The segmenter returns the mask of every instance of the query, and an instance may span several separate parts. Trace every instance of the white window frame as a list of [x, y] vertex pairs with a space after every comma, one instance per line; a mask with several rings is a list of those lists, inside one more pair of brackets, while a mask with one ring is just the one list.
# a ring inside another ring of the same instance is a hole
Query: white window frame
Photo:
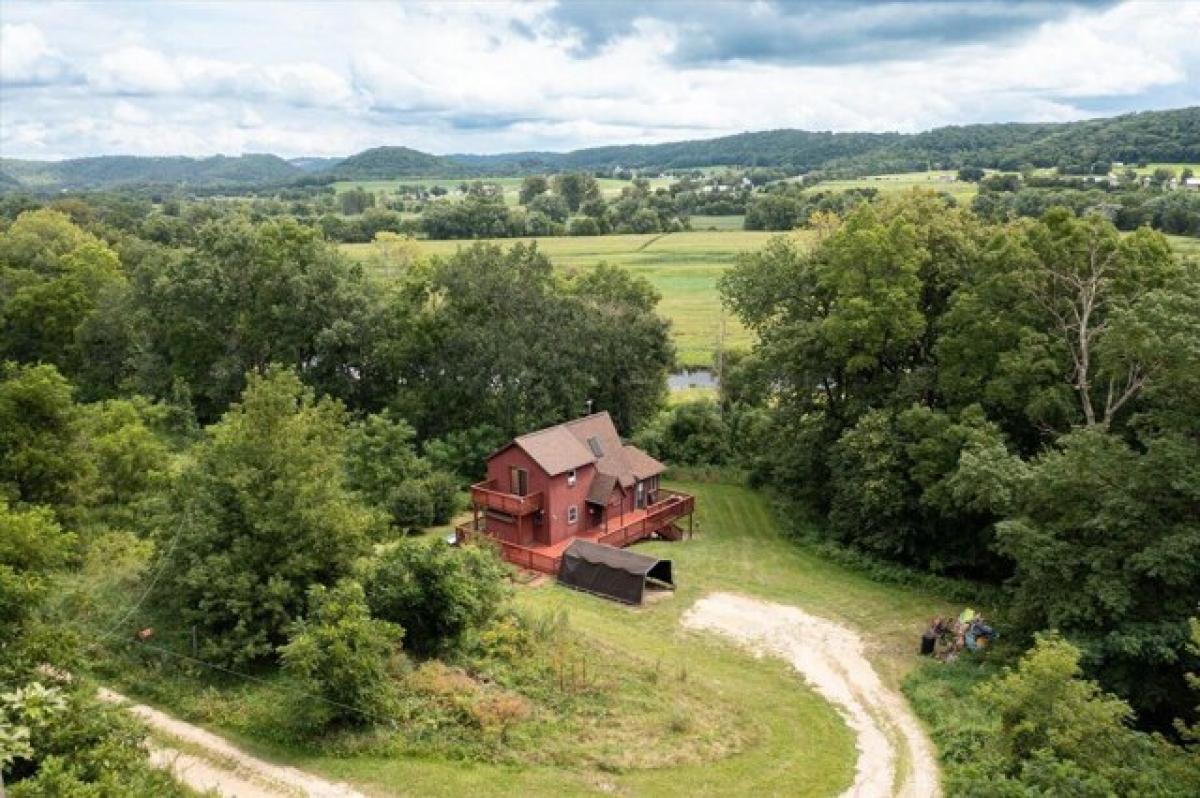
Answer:
[[578, 505], [570, 505], [567, 509], [567, 520], [568, 524], [574, 524], [578, 523]]
[[577, 484], [577, 469], [570, 469], [567, 473], [567, 485], [572, 487]]

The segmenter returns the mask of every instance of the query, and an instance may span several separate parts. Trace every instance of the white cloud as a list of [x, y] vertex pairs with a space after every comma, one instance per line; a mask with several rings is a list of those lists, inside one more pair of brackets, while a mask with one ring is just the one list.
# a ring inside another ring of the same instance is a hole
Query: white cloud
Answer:
[[98, 70], [89, 77], [89, 83], [99, 91], [118, 94], [164, 94], [177, 92], [183, 89], [184, 83], [171, 60], [158, 51], [142, 47], [130, 46], [101, 56]]
[[6, 24], [0, 25], [0, 85], [27, 86], [50, 84], [69, 79], [71, 75], [69, 67], [59, 52], [50, 46], [42, 30], [32, 23]]
[[285, 155], [343, 154], [377, 144], [404, 144], [439, 153], [646, 143], [769, 128], [916, 130], [956, 123], [1069, 119], [1155, 106], [1164, 95], [1174, 105], [1200, 102], [1200, 50], [1193, 41], [1200, 24], [1200, 3], [1150, 4], [1131, 2], [1104, 9], [1080, 8], [1006, 38], [921, 48], [910, 57], [830, 64], [782, 59], [706, 62], [682, 67], [673, 56], [692, 28], [668, 19], [639, 19], [583, 58], [579, 32], [566, 31], [551, 18], [552, 3], [462, 3], [431, 5], [375, 3], [188, 5], [130, 3], [63, 7], [8, 1], [3, 36], [0, 153], [36, 157], [104, 152], [205, 153], [273, 150]]

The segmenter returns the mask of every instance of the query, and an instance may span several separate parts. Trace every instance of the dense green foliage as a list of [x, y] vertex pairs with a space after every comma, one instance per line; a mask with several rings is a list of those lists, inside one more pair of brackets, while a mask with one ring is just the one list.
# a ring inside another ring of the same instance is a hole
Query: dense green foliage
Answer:
[[0, 496], [29, 503], [66, 504], [71, 497], [74, 480], [82, 467], [76, 455], [77, 431], [74, 421], [75, 410], [72, 399], [72, 387], [53, 366], [23, 366], [9, 362], [0, 365]]
[[[81, 795], [103, 798], [174, 796], [182, 794], [169, 775], [150, 768], [143, 745], [144, 729], [118, 709], [101, 705], [94, 695], [95, 686], [85, 679], [61, 678], [66, 669], [77, 667], [83, 661], [79, 637], [72, 629], [57, 626], [42, 610], [54, 592], [55, 577], [69, 565], [78, 551], [79, 537], [63, 527], [52, 508], [34, 505], [11, 506], [0, 497], [0, 776], [13, 798], [52, 798]], [[37, 424], [36, 417], [7, 422], [6, 428]], [[21, 377], [7, 376], [5, 384]]]
[[241, 220], [205, 227], [194, 250], [149, 256], [136, 271], [130, 305], [138, 325], [137, 383], [150, 395], [169, 396], [176, 384], [186, 385], [199, 418], [213, 420], [243, 390], [245, 373], [279, 362], [295, 369], [322, 392], [349, 399], [357, 387], [351, 369], [362, 361], [357, 359], [368, 308], [368, 288], [359, 270], [347, 266], [314, 230], [289, 221], [253, 225]]
[[399, 664], [399, 647], [405, 631], [395, 624], [372, 618], [361, 585], [346, 578], [330, 588], [315, 583], [308, 591], [306, 617], [292, 624], [287, 644], [279, 649], [285, 671], [297, 677], [306, 692], [309, 726], [319, 728], [333, 722], [371, 725], [385, 718], [393, 711], [397, 692], [394, 680]]
[[379, 521], [346, 486], [343, 468], [346, 435], [342, 408], [330, 400], [316, 400], [291, 371], [275, 371], [261, 377], [252, 374], [241, 400], [208, 430], [174, 487], [173, 512], [156, 533], [162, 547], [171, 553], [161, 583], [163, 601], [174, 606], [182, 624], [199, 627], [203, 657], [235, 665], [271, 657], [284, 639], [289, 625], [303, 614], [305, 593], [312, 584], [331, 585], [349, 573], [355, 559], [365, 553]]
[[931, 195], [916, 194], [860, 206], [807, 253], [784, 237], [742, 260], [722, 283], [727, 301], [759, 338], [753, 358], [757, 383], [773, 387], [760, 401], [770, 414], [769, 448], [753, 462], [757, 477], [827, 514], [829, 536], [853, 547], [933, 571], [1009, 580], [1013, 621], [1020, 631], [1057, 628], [1083, 646], [1088, 673], [1129, 700], [1142, 723], [1164, 728], [1179, 714], [1194, 656], [1187, 648], [1188, 620], [1200, 598], [1200, 530], [1196, 513], [1198, 385], [1200, 378], [1200, 273], [1172, 255], [1163, 237], [1144, 229], [1122, 238], [1104, 218], [1055, 209], [1042, 218], [993, 227]]
[[1076, 214], [1097, 213], [1109, 219], [1121, 230], [1134, 230], [1145, 225], [1169, 234], [1200, 236], [1200, 192], [1174, 187], [1166, 181], [1138, 176], [1132, 169], [1124, 169], [1121, 175], [1097, 177], [1093, 179], [1065, 176], [1044, 177], [995, 174], [982, 181], [981, 190], [972, 203], [973, 209], [983, 218], [997, 222], [1017, 216], [1037, 218], [1053, 207], [1071, 208]]
[[368, 417], [352, 426], [348, 438], [346, 462], [348, 485], [357, 491], [371, 504], [389, 514], [393, 525], [401, 529], [420, 529], [449, 522], [458, 506], [459, 483], [453, 472], [435, 470], [426, 458], [418, 456], [415, 444], [415, 430], [403, 420], [394, 419], [386, 411]]
[[652, 311], [659, 297], [645, 282], [615, 268], [601, 267], [566, 278], [555, 273], [549, 260], [534, 247], [518, 245], [506, 251], [497, 245], [476, 244], [432, 265], [428, 271], [411, 273], [389, 298], [384, 323], [405, 325], [404, 334], [384, 335], [373, 358], [386, 385], [396, 386], [391, 406], [414, 425], [423, 438], [438, 437], [486, 424], [509, 435], [581, 414], [591, 399], [596, 409], [609, 409], [620, 429], [633, 429], [656, 408], [673, 355], [665, 322]]
[[985, 681], [995, 669], [992, 664], [962, 661], [928, 666], [910, 678], [906, 689], [920, 711], [934, 720], [932, 734], [942, 752], [947, 792], [954, 795], [1020, 797], [1054, 795], [1095, 796], [1126, 795], [1191, 796], [1200, 788], [1200, 768], [1195, 754], [1173, 746], [1160, 737], [1131, 729], [1133, 714], [1128, 704], [1102, 691], [1095, 682], [1081, 678], [1081, 651], [1059, 637], [1044, 636], [1011, 668]]
[[482, 627], [496, 615], [506, 594], [502, 579], [503, 567], [496, 553], [487, 547], [469, 546], [454, 550], [439, 540], [429, 541], [403, 541], [388, 549], [371, 563], [365, 576], [366, 599], [374, 616], [396, 624], [404, 629], [406, 647], [423, 656], [450, 651], [462, 643], [465, 635]]
[[144, 745], [145, 730], [121, 709], [103, 704], [89, 692], [91, 685], [46, 687], [38, 682], [31, 682], [18, 689], [0, 694], [0, 762], [10, 798], [59, 798], [63, 796], [84, 796], [91, 798], [181, 798], [186, 794], [167, 772], [149, 766]]

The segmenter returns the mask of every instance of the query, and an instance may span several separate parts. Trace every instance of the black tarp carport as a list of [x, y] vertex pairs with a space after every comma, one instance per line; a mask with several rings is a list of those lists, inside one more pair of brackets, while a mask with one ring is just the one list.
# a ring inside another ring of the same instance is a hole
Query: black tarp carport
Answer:
[[563, 584], [632, 604], [642, 604], [647, 578], [673, 587], [671, 561], [584, 540], [576, 540], [563, 552], [558, 579]]

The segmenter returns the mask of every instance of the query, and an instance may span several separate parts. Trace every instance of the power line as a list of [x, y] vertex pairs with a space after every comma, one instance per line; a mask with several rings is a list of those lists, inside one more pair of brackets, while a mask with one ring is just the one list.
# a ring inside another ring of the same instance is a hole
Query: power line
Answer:
[[[107, 643], [124, 623], [128, 621], [141, 607], [153, 591], [162, 575], [166, 572], [168, 562], [192, 517], [189, 511], [180, 521], [170, 543], [152, 570], [152, 577], [138, 598], [121, 617], [104, 631], [84, 628], [99, 642]], [[139, 641], [139, 646], [213, 670], [265, 685], [273, 685], [270, 680], [210, 662], [144, 641]], [[375, 713], [294, 687], [285, 686], [284, 689], [320, 702], [357, 713], [362, 716], [395, 726], [395, 719], [383, 717]]]
[[142, 594], [130, 607], [127, 612], [116, 621], [103, 635], [103, 639], [107, 639], [116, 633], [117, 629], [132, 617], [150, 595], [162, 574], [166, 571], [167, 561], [172, 554], [180, 539], [185, 525], [192, 519], [189, 511], [180, 521], [175, 533], [166, 551], [161, 554], [153, 572], [152, 577]]
[[[373, 712], [310, 692], [294, 686], [280, 685], [272, 680], [246, 673], [215, 663], [210, 662], [144, 641], [138, 641], [139, 646], [216, 671], [268, 686], [273, 686], [329, 705], [348, 710], [370, 719], [396, 726], [396, 719], [383, 716]], [[100, 642], [106, 639], [93, 634]]]

